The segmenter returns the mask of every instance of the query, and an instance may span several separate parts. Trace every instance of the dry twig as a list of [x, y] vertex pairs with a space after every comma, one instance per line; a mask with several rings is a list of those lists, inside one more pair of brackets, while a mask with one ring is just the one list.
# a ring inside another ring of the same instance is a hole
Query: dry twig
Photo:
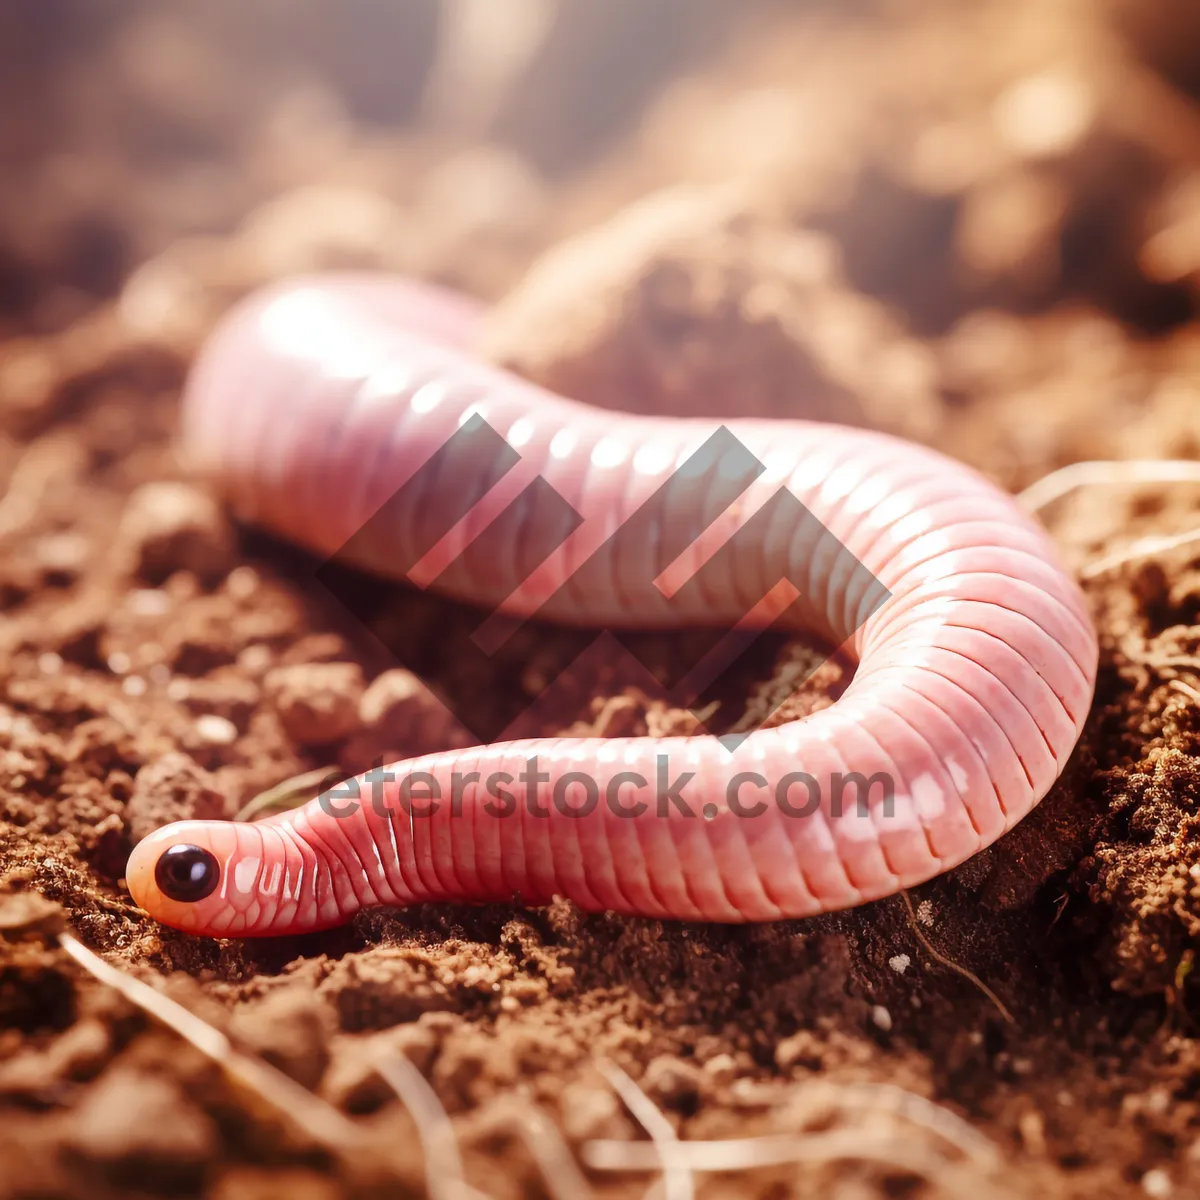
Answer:
[[834, 1130], [796, 1135], [787, 1134], [714, 1141], [677, 1142], [664, 1146], [613, 1140], [597, 1140], [584, 1144], [583, 1153], [585, 1164], [597, 1171], [626, 1171], [671, 1168], [690, 1171], [721, 1172], [748, 1170], [795, 1163], [821, 1165], [840, 1160], [860, 1160], [929, 1180], [953, 1197], [970, 1196], [975, 1200], [1001, 1200], [1006, 1194], [978, 1171], [950, 1163], [914, 1143], [911, 1138], [885, 1137], [856, 1130]]
[[[841, 1159], [868, 1161], [925, 1178], [954, 1193], [969, 1189], [978, 1200], [1003, 1200], [989, 1182], [904, 1140], [850, 1130], [689, 1143], [680, 1142], [669, 1122], [627, 1074], [609, 1062], [598, 1067], [651, 1138], [650, 1144], [599, 1140], [584, 1144], [583, 1160], [597, 1171], [661, 1171], [666, 1200], [694, 1200], [694, 1171], [736, 1171], [789, 1163], [821, 1164]], [[285, 1117], [314, 1142], [341, 1156], [366, 1144], [366, 1134], [340, 1112], [273, 1067], [234, 1048], [227, 1036], [148, 984], [106, 962], [67, 932], [59, 940], [68, 955], [95, 978], [182, 1037], [222, 1068], [228, 1076]], [[429, 1083], [409, 1060], [398, 1054], [378, 1064], [378, 1072], [394, 1090], [414, 1121], [425, 1157], [427, 1191], [434, 1200], [488, 1200], [487, 1195], [467, 1183], [452, 1123]], [[887, 1084], [823, 1085], [821, 1091], [851, 1110], [882, 1106], [951, 1144], [974, 1166], [991, 1171], [1000, 1159], [994, 1146], [964, 1121], [929, 1100]], [[555, 1200], [576, 1200], [592, 1193], [557, 1129], [540, 1110], [507, 1114], [503, 1120], [522, 1137]]]
[[343, 772], [336, 766], [326, 766], [294, 776], [258, 794], [245, 804], [233, 817], [233, 821], [249, 821], [266, 812], [296, 808], [312, 797], [343, 778]]
[[1100, 460], [1076, 463], [1052, 472], [1031, 485], [1019, 494], [1018, 499], [1029, 512], [1037, 515], [1051, 504], [1082, 487], [1095, 486], [1134, 486], [1150, 483], [1200, 483], [1200, 462], [1188, 460]]
[[487, 127], [521, 75], [531, 65], [549, 33], [558, 12], [558, 0], [511, 0], [499, 5], [492, 0], [443, 0], [444, 20], [437, 53], [422, 105], [428, 122], [461, 134], [478, 134]]
[[628, 1074], [615, 1064], [607, 1061], [600, 1061], [598, 1068], [652, 1140], [647, 1148], [657, 1155], [662, 1168], [665, 1200], [694, 1200], [695, 1191], [691, 1168], [670, 1157], [680, 1145], [674, 1129], [666, 1118]]
[[1179, 549], [1200, 545], [1200, 530], [1192, 529], [1177, 535], [1148, 537], [1138, 540], [1121, 550], [1100, 558], [1081, 569], [1080, 576], [1086, 580], [1094, 579], [1122, 566], [1144, 560]]
[[[1189, 460], [1098, 460], [1076, 463], [1050, 473], [1021, 492], [1017, 498], [1029, 512], [1035, 515], [1069, 494], [1084, 487], [1116, 487], [1160, 483], [1200, 483], [1200, 462]], [[1083, 580], [1095, 579], [1119, 567], [1173, 551], [1200, 545], [1200, 530], [1192, 529], [1176, 535], [1146, 537], [1084, 566], [1079, 573]]]
[[487, 1200], [486, 1196], [466, 1182], [464, 1169], [452, 1122], [432, 1087], [410, 1060], [400, 1053], [387, 1057], [376, 1066], [377, 1071], [394, 1091], [414, 1121], [424, 1156], [427, 1193], [433, 1200]]
[[1001, 1164], [1002, 1157], [998, 1147], [969, 1123], [950, 1110], [918, 1094], [889, 1083], [869, 1082], [844, 1084], [823, 1082], [805, 1085], [806, 1093], [811, 1090], [818, 1096], [832, 1100], [841, 1107], [854, 1111], [869, 1109], [891, 1112], [954, 1147], [967, 1159], [982, 1167], [995, 1168]]
[[509, 1108], [490, 1114], [489, 1130], [512, 1132], [519, 1136], [540, 1170], [545, 1186], [552, 1200], [590, 1200], [593, 1194], [592, 1188], [580, 1170], [562, 1134], [546, 1114], [535, 1105]]
[[973, 972], [941, 954], [929, 941], [919, 927], [911, 899], [906, 890], [899, 893], [907, 910], [910, 926], [915, 937], [935, 961], [965, 978], [975, 985], [993, 1004], [1008, 1024], [1015, 1026], [1017, 1021], [992, 989]]
[[951, 1145], [967, 1162], [957, 1165], [908, 1138], [855, 1129], [841, 1129], [712, 1141], [647, 1143], [597, 1139], [583, 1145], [583, 1159], [587, 1166], [599, 1171], [668, 1170], [675, 1166], [689, 1171], [730, 1172], [801, 1163], [821, 1165], [840, 1160], [860, 1160], [927, 1179], [954, 1196], [970, 1194], [980, 1200], [1000, 1200], [1004, 1192], [987, 1178], [1001, 1166], [1001, 1154], [994, 1144], [957, 1115], [927, 1099], [890, 1084], [803, 1084], [801, 1097], [829, 1099], [851, 1112], [889, 1111]]
[[365, 1142], [363, 1132], [339, 1111], [269, 1064], [235, 1049], [226, 1035], [148, 984], [106, 962], [67, 931], [58, 936], [65, 953], [96, 979], [119, 993], [131, 1003], [179, 1035], [223, 1069], [227, 1076], [247, 1089], [285, 1117], [315, 1143], [340, 1154]]

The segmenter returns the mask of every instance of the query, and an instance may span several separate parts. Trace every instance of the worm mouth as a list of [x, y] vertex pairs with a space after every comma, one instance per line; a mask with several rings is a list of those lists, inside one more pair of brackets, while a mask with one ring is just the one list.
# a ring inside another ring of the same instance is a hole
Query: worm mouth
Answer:
[[188, 844], [176, 844], [166, 849], [158, 858], [154, 871], [155, 884], [165, 898], [182, 903], [194, 903], [212, 894], [220, 881], [220, 868], [216, 857], [209, 851], [199, 846]]

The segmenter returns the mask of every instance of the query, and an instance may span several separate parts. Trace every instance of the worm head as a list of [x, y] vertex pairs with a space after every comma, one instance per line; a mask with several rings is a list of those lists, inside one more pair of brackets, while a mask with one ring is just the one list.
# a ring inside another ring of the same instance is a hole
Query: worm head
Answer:
[[255, 894], [264, 856], [263, 838], [250, 826], [214, 821], [182, 821], [166, 826], [143, 839], [133, 850], [126, 869], [127, 884], [134, 901], [159, 922], [189, 932], [233, 937], [246, 932], [259, 912]]

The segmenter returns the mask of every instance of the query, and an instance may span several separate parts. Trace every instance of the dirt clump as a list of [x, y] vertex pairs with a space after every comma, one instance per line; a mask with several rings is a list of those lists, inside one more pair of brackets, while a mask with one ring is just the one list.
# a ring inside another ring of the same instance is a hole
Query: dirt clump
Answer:
[[628, 409], [638, 404], [652, 411], [678, 415], [793, 417], [890, 427], [919, 438], [931, 434], [941, 412], [934, 359], [926, 347], [904, 337], [880, 306], [849, 290], [840, 277], [833, 240], [790, 227], [723, 193], [684, 188], [654, 194], [618, 214], [610, 222], [551, 249], [491, 313], [481, 348], [494, 360], [558, 392], [605, 408]]

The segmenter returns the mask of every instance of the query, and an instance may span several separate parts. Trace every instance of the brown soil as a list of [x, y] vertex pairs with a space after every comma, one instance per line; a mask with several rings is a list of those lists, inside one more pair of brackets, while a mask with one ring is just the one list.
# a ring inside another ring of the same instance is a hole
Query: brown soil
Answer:
[[[319, 265], [365, 264], [416, 273], [498, 301], [480, 351], [596, 404], [673, 411], [834, 415], [931, 441], [1016, 489], [1077, 458], [1200, 457], [1200, 71], [1195, 18], [1164, 1], [812, 4], [660, 4], [568, 5], [535, 62], [483, 104], [416, 115], [435, 49], [437, 4], [251, 5], [59, 1], [0, 12], [0, 136], [12, 168], [0, 190], [0, 1057], [0, 1197], [423, 1195], [423, 1162], [412, 1119], [374, 1070], [390, 1051], [410, 1057], [452, 1118], [471, 1183], [494, 1198], [549, 1193], [518, 1122], [541, 1111], [576, 1154], [588, 1139], [645, 1137], [596, 1066], [602, 1057], [624, 1066], [684, 1139], [847, 1130], [861, 1147], [900, 1133], [910, 1155], [889, 1166], [852, 1160], [697, 1177], [703, 1197], [991, 1195], [1079, 1197], [1195, 1195], [1200, 1188], [1200, 992], [1200, 560], [1187, 549], [1088, 582], [1104, 648], [1096, 711], [1071, 768], [1036, 813], [992, 850], [914, 893], [915, 923], [901, 897], [808, 922], [732, 929], [582, 915], [565, 903], [542, 911], [444, 906], [365, 915], [346, 929], [300, 939], [204, 942], [160, 928], [133, 909], [120, 877], [132, 842], [165, 820], [231, 814], [268, 786], [331, 762], [348, 771], [461, 736], [322, 600], [305, 556], [234, 525], [172, 452], [178, 392], [196, 345], [228, 302], [259, 282]], [[362, 1124], [372, 1150], [319, 1144], [68, 958], [55, 937], [64, 926], [111, 962], [156, 986]], [[1198, 487], [1080, 492], [1046, 514], [1070, 562], [1079, 568], [1137, 538], [1196, 526]], [[687, 723], [603, 662], [562, 705], [529, 716], [531, 733], [668, 731]], [[729, 726], [788, 695], [781, 717], [830, 702], [845, 672], [796, 643], [771, 647], [721, 709]], [[968, 1119], [1004, 1155], [998, 1181], [874, 1093], [843, 1103], [825, 1084], [894, 1083]], [[389, 591], [383, 609], [410, 665], [435, 686], [455, 682], [435, 635], [476, 615], [427, 596]], [[578, 644], [549, 628], [530, 636], [518, 685], [534, 692]], [[511, 663], [466, 682], [485, 709], [511, 699]], [[589, 1175], [601, 1195], [640, 1196], [651, 1175]], [[685, 638], [645, 638], [646, 662], [687, 656]]]

